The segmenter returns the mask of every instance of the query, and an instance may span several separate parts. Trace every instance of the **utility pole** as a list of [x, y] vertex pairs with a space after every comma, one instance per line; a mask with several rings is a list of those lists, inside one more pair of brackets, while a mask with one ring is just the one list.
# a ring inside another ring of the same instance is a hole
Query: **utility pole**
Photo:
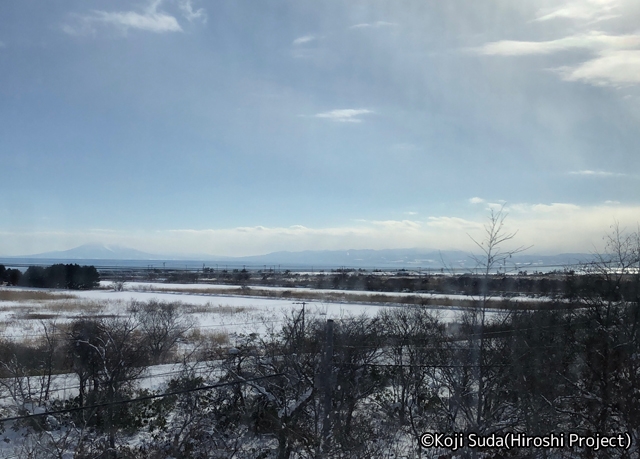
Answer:
[[329, 448], [329, 442], [331, 431], [332, 383], [332, 370], [333, 348], [333, 329], [334, 323], [332, 319], [328, 319], [326, 323], [325, 336], [325, 349], [324, 362], [322, 374], [322, 385], [324, 392], [324, 401], [322, 427], [322, 435], [320, 447], [320, 457], [325, 458]]
[[303, 302], [295, 302], [292, 304], [300, 304], [302, 305], [301, 318], [302, 319], [301, 324], [301, 334], [304, 339], [305, 327], [305, 308], [306, 302], [302, 301]]

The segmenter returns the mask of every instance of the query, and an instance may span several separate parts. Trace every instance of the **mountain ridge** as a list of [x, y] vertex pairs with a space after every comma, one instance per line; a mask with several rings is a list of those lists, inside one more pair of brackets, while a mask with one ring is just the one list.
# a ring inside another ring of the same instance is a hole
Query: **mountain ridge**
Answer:
[[[95, 244], [85, 244], [68, 250], [47, 252], [19, 257], [3, 257], [9, 259], [40, 259], [68, 261], [85, 260], [123, 260], [140, 261], [179, 260], [239, 263], [258, 265], [339, 266], [376, 268], [374, 267], [445, 268], [449, 267], [473, 269], [476, 265], [471, 253], [459, 250], [407, 249], [379, 249], [280, 251], [259, 255], [235, 257], [226, 257], [198, 254], [179, 256], [172, 256], [153, 254], [117, 245]], [[587, 261], [592, 258], [592, 254], [578, 253], [564, 253], [554, 255], [520, 254], [514, 256], [511, 261], [522, 268], [541, 266], [565, 266]]]
[[94, 243], [92, 244], [84, 244], [67, 250], [46, 252], [41, 253], [10, 258], [56, 259], [70, 260], [95, 259], [115, 260], [119, 259], [124, 260], [140, 260], [145, 259], [149, 260], [162, 258], [156, 255], [144, 252], [124, 246]]

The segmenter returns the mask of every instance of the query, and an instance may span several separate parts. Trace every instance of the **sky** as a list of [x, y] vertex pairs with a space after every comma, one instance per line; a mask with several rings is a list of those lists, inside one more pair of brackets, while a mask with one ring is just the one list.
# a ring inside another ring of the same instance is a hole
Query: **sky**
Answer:
[[519, 231], [513, 244], [533, 246], [530, 252], [544, 254], [600, 250], [603, 237], [614, 223], [634, 232], [640, 221], [640, 7], [638, 0], [485, 0], [266, 0], [40, 1], [0, 2], [0, 255], [19, 255], [67, 249], [86, 243], [117, 244], [152, 253], [239, 256], [290, 250], [415, 248], [471, 250], [491, 210], [504, 206], [507, 231]]

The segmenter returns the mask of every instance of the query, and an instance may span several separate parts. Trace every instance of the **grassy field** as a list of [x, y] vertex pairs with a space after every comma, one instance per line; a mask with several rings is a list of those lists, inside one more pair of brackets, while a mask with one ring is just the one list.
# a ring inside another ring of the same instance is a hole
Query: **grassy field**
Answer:
[[[290, 289], [279, 290], [265, 289], [258, 287], [236, 287], [223, 289], [219, 288], [212, 289], [200, 288], [184, 288], [176, 289], [159, 287], [152, 290], [154, 291], [172, 293], [180, 293], [202, 295], [235, 295], [261, 297], [279, 299], [289, 299], [297, 301], [307, 300], [314, 301], [360, 303], [382, 305], [413, 305], [439, 307], [472, 308], [480, 306], [480, 301], [477, 296], [464, 299], [458, 297], [448, 298], [444, 296], [432, 297], [425, 295], [398, 295], [382, 293], [368, 293], [356, 291], [351, 292], [326, 290]], [[529, 310], [566, 308], [566, 304], [555, 301], [531, 301], [520, 298], [517, 302], [503, 297], [489, 297], [485, 306], [492, 309], [506, 309]]]
[[8, 290], [0, 289], [0, 301], [25, 302], [57, 300], [70, 299], [77, 298], [73, 295], [64, 293], [53, 293], [45, 291], [31, 290]]

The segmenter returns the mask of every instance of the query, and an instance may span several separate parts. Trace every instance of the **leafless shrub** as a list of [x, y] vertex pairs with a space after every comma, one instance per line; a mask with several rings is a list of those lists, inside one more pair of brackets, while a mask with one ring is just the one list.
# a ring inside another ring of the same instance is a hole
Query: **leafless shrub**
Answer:
[[123, 291], [124, 289], [124, 282], [122, 281], [114, 281], [111, 285], [111, 287], [114, 291], [119, 292]]
[[149, 354], [154, 363], [161, 363], [167, 360], [178, 344], [194, 324], [187, 317], [182, 304], [177, 302], [170, 303], [151, 300], [148, 303], [133, 301], [129, 309], [137, 321], [142, 337], [142, 344]]

